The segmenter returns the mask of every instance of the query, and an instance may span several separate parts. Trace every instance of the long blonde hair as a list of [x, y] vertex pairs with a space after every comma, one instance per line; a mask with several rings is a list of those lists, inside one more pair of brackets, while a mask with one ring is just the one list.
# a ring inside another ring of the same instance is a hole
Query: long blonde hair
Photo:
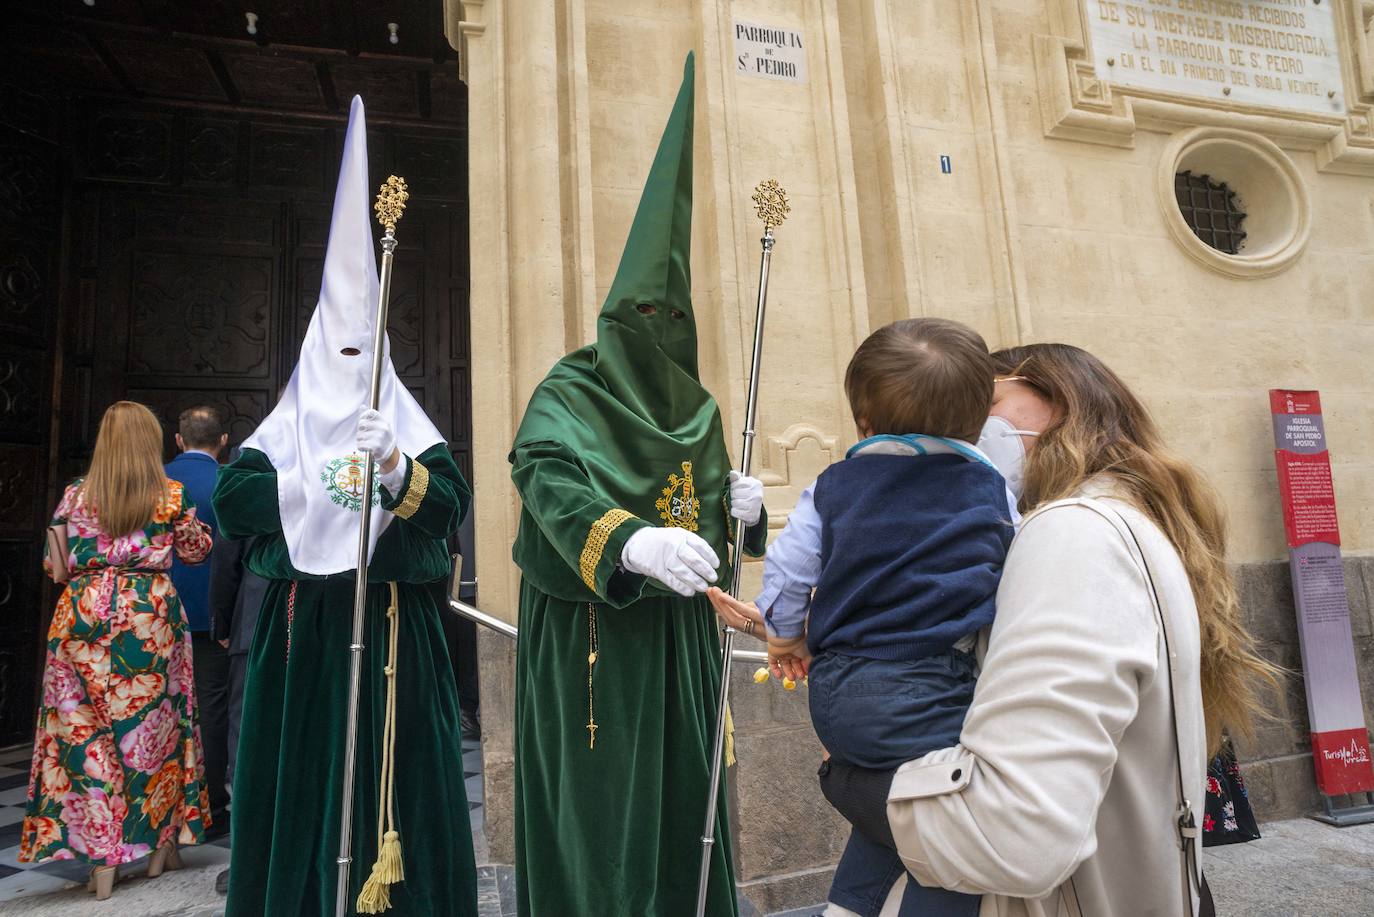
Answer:
[[1209, 753], [1219, 749], [1223, 733], [1251, 735], [1255, 716], [1265, 716], [1258, 691], [1261, 681], [1277, 688], [1280, 669], [1257, 655], [1252, 637], [1241, 622], [1237, 587], [1226, 562], [1226, 519], [1221, 501], [1208, 483], [1190, 464], [1169, 453], [1145, 407], [1112, 371], [1087, 351], [1065, 344], [1033, 344], [994, 352], [993, 359], [999, 375], [1020, 377], [1053, 405], [1054, 418], [1027, 457], [1023, 506], [1027, 508], [1073, 495], [1087, 479], [1110, 474], [1121, 495], [1156, 523], [1175, 547], [1189, 578], [1197, 607], [1202, 648], [1201, 681]]
[[127, 535], [147, 525], [167, 495], [168, 483], [162, 462], [163, 433], [159, 422], [151, 410], [138, 402], [120, 401], [109, 407], [102, 418], [89, 469], [80, 487], [80, 497], [96, 514], [102, 531], [112, 537]]

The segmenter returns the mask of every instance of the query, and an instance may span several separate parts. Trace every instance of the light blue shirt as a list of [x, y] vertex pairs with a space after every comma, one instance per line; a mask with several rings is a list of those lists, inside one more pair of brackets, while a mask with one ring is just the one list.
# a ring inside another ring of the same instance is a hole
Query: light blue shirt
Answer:
[[766, 628], [771, 637], [795, 638], [803, 633], [812, 593], [820, 575], [822, 521], [813, 503], [814, 482], [805, 489], [782, 531], [768, 547], [765, 554], [763, 588], [754, 603], [764, 612]]
[[[754, 602], [764, 615], [767, 632], [770, 636], [790, 639], [803, 635], [813, 591], [819, 579], [821, 567], [822, 520], [814, 505], [814, 481], [802, 493], [783, 530], [768, 547], [764, 560], [763, 588]], [[849, 450], [846, 456], [877, 453], [917, 455], [958, 454], [971, 461], [980, 461], [994, 467], [993, 463], [977, 448], [965, 442], [916, 434], [908, 436], [880, 435], [864, 440]], [[1017, 499], [1008, 488], [1007, 497], [1012, 523], [1019, 527], [1021, 517], [1017, 509]]]

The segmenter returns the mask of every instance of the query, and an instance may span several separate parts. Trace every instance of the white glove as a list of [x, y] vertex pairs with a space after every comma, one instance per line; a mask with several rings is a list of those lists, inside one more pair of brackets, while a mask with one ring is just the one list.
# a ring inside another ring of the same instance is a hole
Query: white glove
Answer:
[[684, 597], [705, 591], [717, 578], [718, 558], [709, 544], [695, 534], [680, 528], [655, 527], [638, 530], [625, 542], [621, 557], [621, 566], [628, 571], [652, 577]]
[[746, 526], [753, 526], [759, 521], [762, 509], [764, 486], [759, 479], [743, 475], [733, 469], [729, 474], [731, 509], [731, 515]]
[[377, 471], [377, 479], [392, 497], [400, 496], [401, 487], [404, 483], [409, 462], [408, 457], [401, 453], [400, 458], [390, 472]]
[[369, 408], [363, 408], [357, 425], [356, 436], [357, 449], [368, 455], [381, 467], [397, 449], [397, 440], [389, 422], [377, 411]]

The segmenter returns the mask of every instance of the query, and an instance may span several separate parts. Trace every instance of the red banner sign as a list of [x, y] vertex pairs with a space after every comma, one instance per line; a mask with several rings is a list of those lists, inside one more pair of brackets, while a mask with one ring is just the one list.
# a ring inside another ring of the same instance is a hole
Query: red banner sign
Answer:
[[1340, 545], [1333, 485], [1318, 392], [1271, 390], [1270, 397], [1276, 440], [1276, 461], [1283, 504], [1285, 527], [1289, 548], [1295, 548], [1315, 541]]
[[1271, 390], [1270, 397], [1276, 447], [1275, 457], [1290, 559], [1318, 788], [1328, 796], [1374, 789], [1374, 765], [1371, 761], [1369, 733], [1365, 723], [1349, 613], [1348, 594], [1341, 561], [1336, 505], [1319, 395], [1314, 391]]

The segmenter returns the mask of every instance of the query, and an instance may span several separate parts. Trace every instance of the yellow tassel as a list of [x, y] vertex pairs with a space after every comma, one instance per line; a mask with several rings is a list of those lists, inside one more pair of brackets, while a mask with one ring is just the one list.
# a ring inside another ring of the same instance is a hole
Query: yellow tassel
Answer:
[[391, 905], [389, 890], [389, 886], [379, 880], [377, 872], [374, 866], [374, 871], [369, 877], [359, 895], [357, 902], [357, 911], [361, 914], [379, 914], [389, 909]]
[[725, 743], [725, 762], [727, 767], [733, 767], [737, 762], [735, 754], [734, 729], [732, 715], [728, 703], [725, 712], [725, 724], [726, 728]]
[[392, 830], [385, 833], [383, 845], [374, 869], [380, 876], [380, 880], [390, 885], [404, 880], [404, 871], [399, 836], [396, 831]]
[[385, 833], [384, 840], [377, 860], [374, 864], [370, 875], [358, 897], [357, 909], [360, 914], [379, 914], [391, 907], [389, 890], [391, 885], [404, 880], [404, 873], [399, 834], [393, 830]]

